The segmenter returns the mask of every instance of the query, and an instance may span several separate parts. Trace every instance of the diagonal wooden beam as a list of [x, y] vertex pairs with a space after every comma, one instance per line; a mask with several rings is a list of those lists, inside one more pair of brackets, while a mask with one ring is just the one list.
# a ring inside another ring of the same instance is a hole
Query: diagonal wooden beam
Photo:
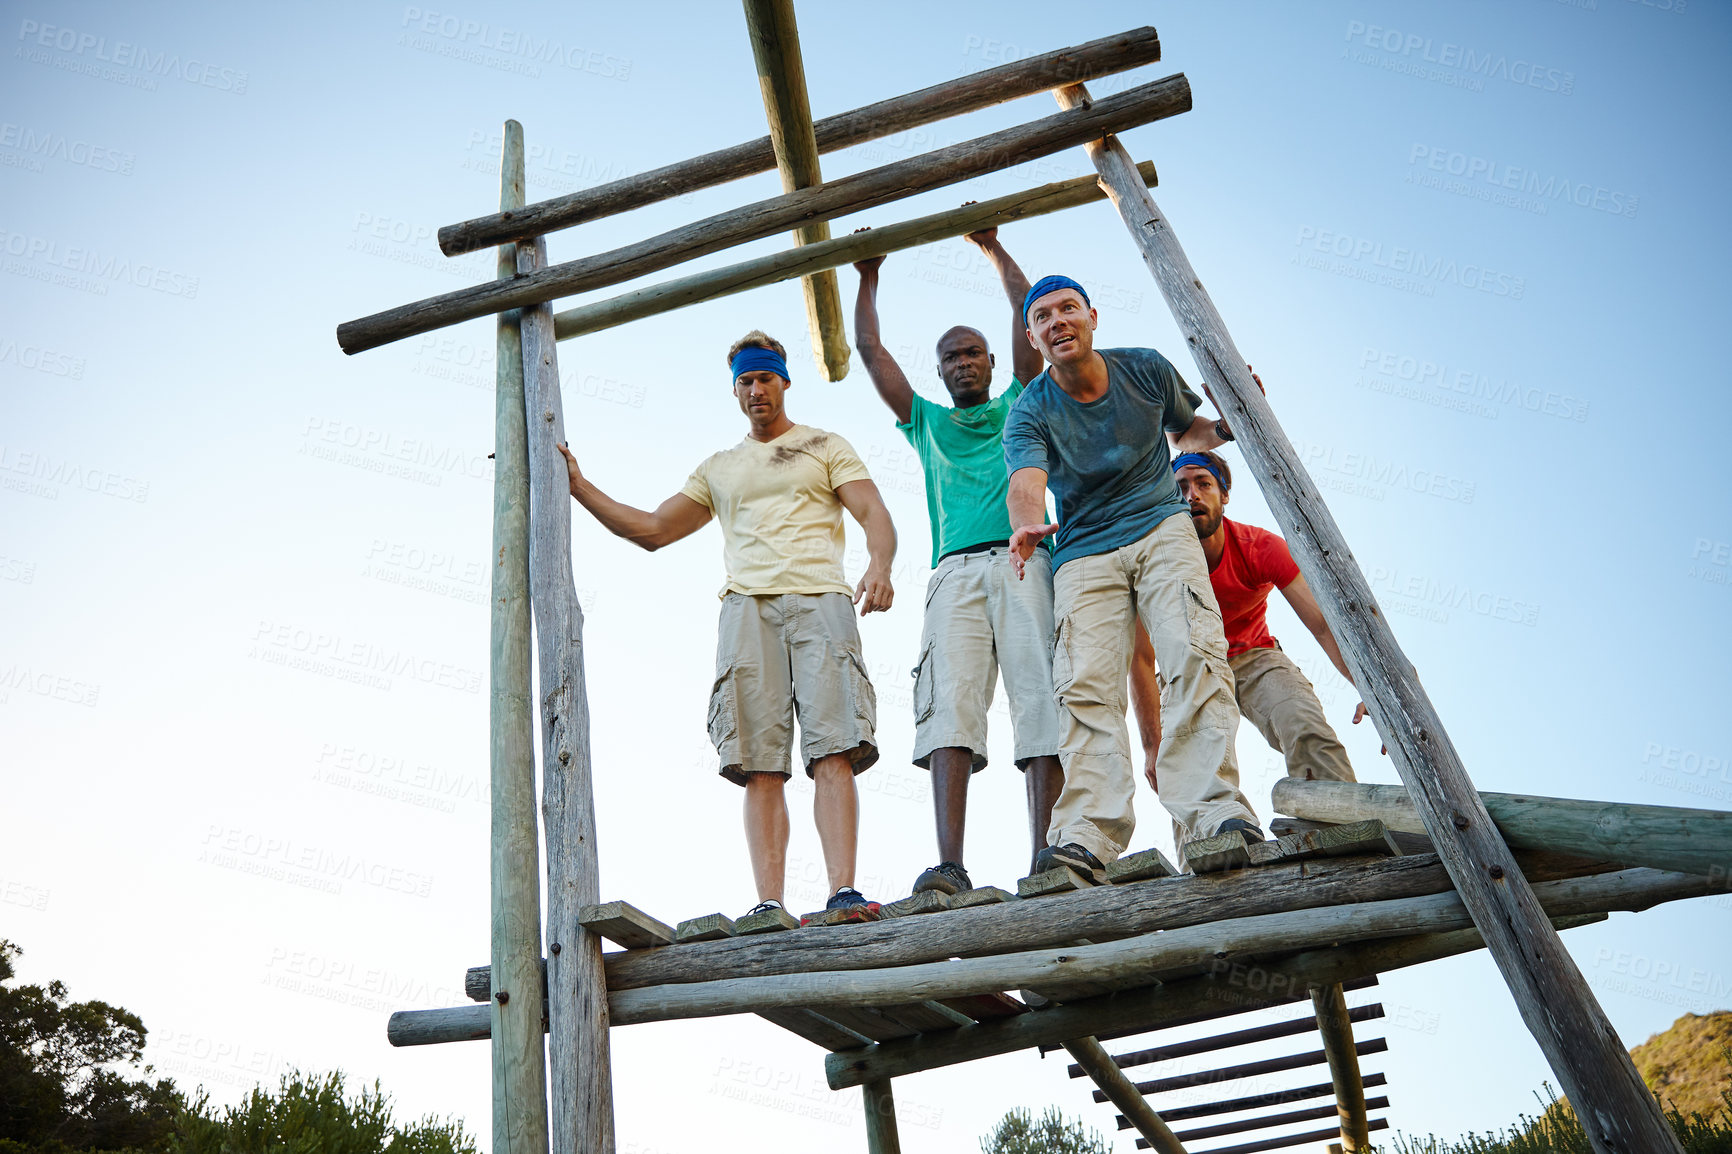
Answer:
[[[822, 184], [818, 147], [813, 125], [798, 32], [792, 0], [744, 0], [745, 14], [776, 160], [785, 193]], [[814, 355], [825, 381], [841, 380], [848, 373], [850, 352], [847, 344], [837, 278], [832, 270], [803, 276], [802, 287]], [[796, 244], [803, 245], [830, 240], [829, 222], [814, 222], [795, 230]]]
[[630, 245], [522, 275], [504, 283], [486, 282], [338, 325], [339, 345], [350, 354], [470, 319], [611, 285], [808, 223], [828, 220], [1021, 164], [1108, 133], [1180, 114], [1191, 107], [1189, 84], [1181, 74], [1104, 98], [1087, 109], [1065, 112], [849, 176], [724, 212]]
[[1311, 993], [1317, 1027], [1321, 1035], [1335, 1093], [1343, 1154], [1361, 1154], [1369, 1148], [1367, 1125], [1367, 1105], [1358, 1058], [1363, 1051], [1355, 1043], [1351, 1020], [1340, 984], [1314, 987]]
[[[1249, 370], [1167, 220], [1135, 173], [1130, 157], [1115, 137], [1085, 146], [1175, 317], [1210, 393], [1226, 417], [1301, 570], [1315, 594], [1398, 772], [1410, 791], [1429, 835], [1509, 986], [1514, 1001], [1579, 1114], [1598, 1154], [1636, 1150], [1681, 1152], [1678, 1140], [1491, 820], [1412, 665], [1402, 651], [1344, 537]], [[1073, 112], [1091, 103], [1084, 85], [1057, 90], [1059, 105]]]
[[1110, 1101], [1120, 1109], [1151, 1147], [1167, 1154], [1186, 1154], [1184, 1146], [1118, 1067], [1095, 1038], [1088, 1037], [1065, 1042], [1065, 1048], [1099, 1088], [1096, 1096]]
[[[819, 153], [843, 149], [1056, 87], [1156, 62], [1161, 58], [1157, 30], [1144, 27], [1074, 46], [1028, 57], [816, 121], [814, 129]], [[505, 242], [549, 233], [776, 168], [773, 142], [767, 137], [562, 196], [441, 228], [437, 238], [445, 255], [458, 255]]]

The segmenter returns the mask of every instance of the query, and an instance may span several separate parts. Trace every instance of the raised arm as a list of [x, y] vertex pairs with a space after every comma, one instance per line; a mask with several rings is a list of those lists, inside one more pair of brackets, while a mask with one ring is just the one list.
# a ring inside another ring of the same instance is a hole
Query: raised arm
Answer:
[[914, 393], [905, 375], [895, 360], [884, 348], [880, 336], [876, 297], [880, 267], [885, 259], [883, 255], [856, 262], [854, 266], [860, 277], [855, 313], [855, 344], [874, 387], [900, 423], [906, 424], [910, 422]]
[[705, 525], [711, 518], [710, 510], [682, 493], [668, 499], [652, 512], [626, 505], [606, 495], [585, 478], [567, 445], [559, 443], [558, 448], [566, 460], [571, 495], [609, 531], [651, 552], [688, 536]]
[[976, 246], [983, 252], [998, 274], [1013, 313], [1011, 342], [1013, 373], [1025, 385], [1042, 371], [1044, 363], [1039, 353], [1028, 342], [1022, 311], [1023, 302], [1031, 286], [1023, 271], [998, 241], [996, 227], [966, 234], [965, 239]]
[[867, 539], [868, 567], [857, 587], [854, 600], [862, 615], [891, 608], [894, 595], [890, 575], [896, 547], [896, 533], [890, 516], [875, 482], [866, 479], [844, 482], [834, 490], [839, 500], [864, 530]]
[[1225, 424], [1213, 417], [1197, 414], [1187, 429], [1179, 434], [1168, 433], [1170, 446], [1176, 454], [1202, 452], [1214, 449], [1225, 443], [1227, 439], [1220, 436], [1217, 426]]

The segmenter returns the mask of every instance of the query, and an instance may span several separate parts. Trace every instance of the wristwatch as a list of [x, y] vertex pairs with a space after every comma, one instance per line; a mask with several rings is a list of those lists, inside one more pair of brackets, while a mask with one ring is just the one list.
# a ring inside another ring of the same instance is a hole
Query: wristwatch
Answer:
[[1234, 440], [1234, 435], [1223, 419], [1218, 419], [1214, 424], [1214, 429], [1215, 433], [1220, 440], [1224, 442], [1230, 442]]

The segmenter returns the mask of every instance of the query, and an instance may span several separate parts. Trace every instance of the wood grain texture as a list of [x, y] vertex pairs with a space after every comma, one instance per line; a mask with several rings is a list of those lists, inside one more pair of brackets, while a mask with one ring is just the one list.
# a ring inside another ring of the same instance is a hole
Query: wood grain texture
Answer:
[[[1338, 643], [1397, 771], [1413, 796], [1427, 832], [1479, 927], [1522, 1015], [1583, 1121], [1596, 1151], [1680, 1151], [1678, 1142], [1610, 1023], [1555, 931], [1488, 815], [1412, 664], [1407, 660], [1347, 544], [1175, 236], [1116, 139], [1108, 138], [1086, 148], [1183, 333], [1207, 388], [1229, 425]], [[1056, 91], [1060, 106], [1075, 112], [1091, 102], [1079, 84]]]
[[[1095, 177], [1089, 176], [1044, 185], [1025, 193], [1016, 193], [901, 222], [686, 276], [554, 313], [555, 331], [559, 340], [610, 328], [650, 316], [875, 256], [1029, 219], [1105, 198]], [[1150, 185], [1157, 183], [1154, 165], [1144, 161], [1138, 169]]]
[[[1190, 1129], [1179, 1133], [1181, 1140], [1188, 1140], [1219, 1137], [1305, 1121], [1311, 1121], [1336, 1117], [1337, 1109], [1333, 1104], [1277, 1113], [1234, 1122], [1218, 1124]], [[1388, 1108], [1389, 1099], [1382, 1096], [1366, 1101], [1367, 1109]]]
[[[1732, 812], [1485, 792], [1478, 796], [1506, 842], [1513, 847], [1556, 849], [1635, 865], [1700, 874], [1725, 879], [1732, 875]], [[1402, 786], [1343, 782], [1301, 781], [1285, 778], [1277, 781], [1272, 800], [1277, 811], [1310, 820], [1336, 822], [1375, 818], [1396, 831], [1423, 834], [1426, 828], [1407, 790]]]
[[[1161, 1111], [1165, 1119], [1170, 1122], [1184, 1121], [1226, 1113], [1231, 1113], [1333, 1095], [1333, 1084], [1325, 1083], [1190, 1106], [1169, 1108]], [[1367, 1088], [1386, 1085], [1386, 1076], [1380, 1072], [1364, 1078]], [[1121, 1130], [1131, 1128], [1126, 1121], [1116, 1127]], [[1332, 1113], [1335, 1108], [1331, 1105], [1325, 1109]]]
[[[1032, 56], [817, 121], [813, 130], [820, 152], [828, 152], [886, 137], [923, 125], [1096, 76], [1104, 76], [1160, 60], [1157, 30], [1144, 27], [1079, 45]], [[445, 255], [457, 255], [504, 242], [536, 236], [776, 168], [776, 157], [770, 136], [514, 210], [442, 227], [437, 238]]]
[[[1192, 1072], [1136, 1083], [1135, 1087], [1140, 1094], [1153, 1094], [1222, 1083], [1325, 1064], [1327, 1060], [1326, 1052], [1321, 1049], [1242, 1063], [1217, 1069]], [[1387, 1052], [1387, 1040], [1379, 1038], [1356, 1043], [1356, 1053], [1364, 1055]], [[1108, 1100], [1097, 1090], [1094, 1095], [1096, 1103]]]
[[[1314, 1016], [1308, 1015], [1302, 1018], [1234, 1031], [1209, 1037], [1175, 1042], [1114, 1056], [1113, 1061], [1121, 1068], [1161, 1061], [1167, 1061], [1315, 1031], [1318, 1025]], [[1367, 1021], [1383, 1017], [1385, 1012], [1379, 1003], [1353, 1008], [1349, 1013], [1350, 1021]], [[1069, 1070], [1070, 1077], [1077, 1078], [1085, 1073], [1080, 1066], [1072, 1065]]]
[[1107, 1100], [1116, 1105], [1152, 1148], [1167, 1154], [1185, 1154], [1185, 1148], [1171, 1130], [1107, 1054], [1098, 1041], [1092, 1036], [1066, 1042], [1065, 1048], [1098, 1087], [1096, 1101]]
[[545, 303], [559, 297], [610, 285], [795, 227], [846, 215], [1042, 157], [1091, 139], [1187, 111], [1191, 105], [1189, 84], [1181, 74], [1110, 96], [1088, 108], [1066, 112], [777, 197], [733, 209], [617, 249], [524, 274], [508, 282], [479, 284], [338, 325], [338, 345], [351, 354], [483, 315]]
[[675, 940], [675, 931], [659, 920], [623, 901], [615, 901], [584, 906], [579, 909], [577, 919], [579, 925], [628, 950], [658, 947], [672, 944]]
[[[615, 1150], [608, 1009], [599, 936], [578, 922], [582, 909], [599, 903], [599, 877], [591, 761], [591, 745], [582, 638], [583, 616], [573, 583], [568, 474], [555, 445], [566, 440], [551, 309], [544, 304], [524, 309], [521, 322], [531, 504], [530, 569], [540, 696], [544, 826], [547, 843], [549, 1069], [552, 1149], [560, 1154], [577, 1151], [611, 1154]], [[545, 242], [518, 245], [518, 279], [534, 275], [545, 263]]]
[[[818, 145], [814, 132], [793, 0], [744, 0], [747, 29], [755, 60], [773, 148], [784, 193], [822, 184]], [[834, 382], [846, 377], [850, 361], [837, 278], [832, 270], [802, 277], [802, 289], [815, 358], [823, 380]], [[794, 230], [797, 246], [830, 240], [829, 222], [815, 222]]]
[[862, 1086], [868, 1154], [901, 1154], [892, 1087], [889, 1079], [866, 1084]]
[[[504, 1154], [546, 1154], [548, 1147], [547, 1073], [542, 1024], [547, 997], [542, 971], [539, 834], [536, 809], [529, 566], [530, 499], [520, 316], [514, 312], [499, 315], [496, 336], [495, 450], [490, 615], [489, 738], [490, 795], [490, 988], [483, 997], [491, 1003], [492, 1148]], [[502, 130], [500, 209], [520, 208], [524, 201], [524, 144], [521, 124], [507, 120]], [[498, 274], [504, 280], [516, 276], [516, 245], [500, 248]]]
[[1340, 984], [1314, 988], [1311, 992], [1316, 1024], [1321, 1037], [1335, 1092], [1341, 1139], [1345, 1154], [1362, 1154], [1369, 1146], [1367, 1126], [1367, 1106], [1358, 1058], [1361, 1052], [1355, 1042], [1351, 1019]]

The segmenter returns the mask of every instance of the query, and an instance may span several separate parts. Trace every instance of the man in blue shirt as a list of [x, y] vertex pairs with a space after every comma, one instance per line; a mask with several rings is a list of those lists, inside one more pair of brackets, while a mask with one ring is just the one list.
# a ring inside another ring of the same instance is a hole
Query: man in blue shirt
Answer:
[[[1125, 851], [1135, 827], [1125, 692], [1138, 620], [1147, 628], [1165, 685], [1161, 703], [1162, 742], [1157, 763], [1162, 802], [1189, 841], [1238, 830], [1249, 843], [1263, 840], [1255, 816], [1240, 789], [1233, 738], [1239, 719], [1222, 620], [1201, 546], [1171, 472], [1168, 439], [1183, 453], [1209, 450], [1232, 438], [1224, 423], [1196, 413], [1201, 402], [1167, 360], [1153, 349], [1094, 349], [1098, 316], [1081, 285], [1067, 277], [1046, 277], [1030, 289], [1023, 307], [1027, 336], [1049, 365], [1027, 388], [1010, 413], [1004, 435], [1013, 564], [1019, 571], [1042, 539], [1056, 534], [1054, 686], [1065, 730], [1059, 750], [1066, 784], [1055, 806], [1040, 869], [1062, 865], [1105, 882], [1104, 866]], [[1046, 523], [1044, 494], [1050, 486], [1057, 506], [1057, 524]]]

